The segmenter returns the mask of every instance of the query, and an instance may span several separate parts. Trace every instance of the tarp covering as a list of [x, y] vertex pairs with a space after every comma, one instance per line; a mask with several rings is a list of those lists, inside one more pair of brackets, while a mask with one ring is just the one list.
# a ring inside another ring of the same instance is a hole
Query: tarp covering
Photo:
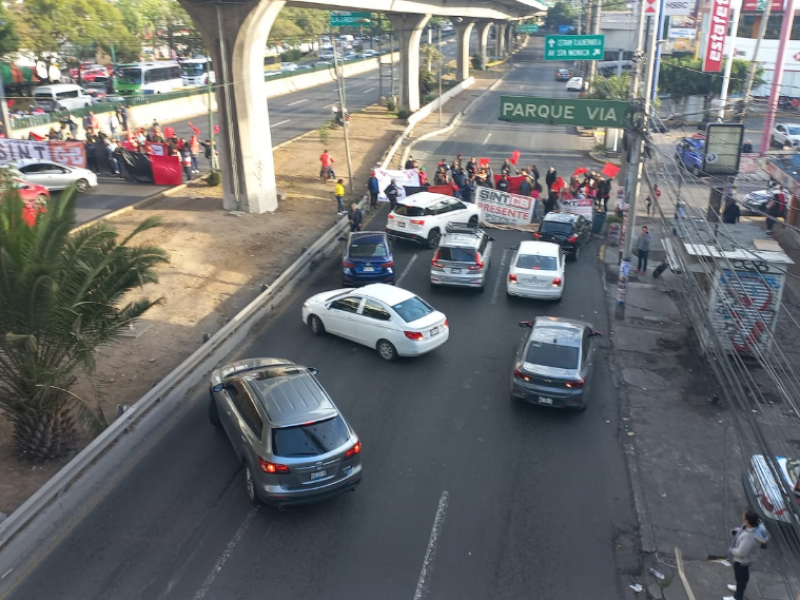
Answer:
[[120, 164], [126, 180], [141, 183], [154, 183], [152, 166], [148, 155], [137, 152], [133, 152], [123, 149], [121, 152]]

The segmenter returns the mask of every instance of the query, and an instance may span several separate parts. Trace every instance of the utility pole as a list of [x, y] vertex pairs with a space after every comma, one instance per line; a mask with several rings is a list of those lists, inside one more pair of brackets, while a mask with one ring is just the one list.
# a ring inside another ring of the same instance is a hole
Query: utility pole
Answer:
[[115, 48], [114, 43], [111, 43], [110, 46], [112, 62], [112, 93], [116, 93], [116, 78], [117, 68], [116, 61]]
[[[591, 30], [593, 34], [598, 35], [600, 32], [600, 26], [601, 18], [600, 18], [602, 7], [602, 0], [595, 0], [595, 4], [593, 14], [593, 23], [591, 26]], [[585, 87], [590, 94], [596, 73], [596, 63], [598, 62], [593, 60], [589, 62], [589, 66], [588, 85]]]
[[786, 0], [779, 44], [771, 86], [771, 91], [765, 120], [760, 149], [760, 154], [764, 155], [769, 149], [772, 130], [774, 125], [785, 64], [786, 51], [789, 44], [792, 30], [796, 4], [796, 0]]
[[211, 78], [211, 67], [212, 63], [210, 58], [207, 54], [206, 58], [207, 88], [208, 120], [209, 124], [209, 136], [211, 159], [211, 170], [214, 172], [219, 170], [219, 164], [216, 152], [216, 146], [214, 128], [213, 103], [213, 88]]
[[349, 140], [347, 113], [345, 101], [345, 81], [343, 68], [340, 65], [338, 59], [335, 38], [331, 36], [332, 47], [334, 58], [334, 71], [337, 76], [337, 87], [339, 95], [339, 106], [344, 134], [345, 148], [348, 168], [349, 180], [349, 186], [351, 194], [354, 193], [353, 171]]
[[442, 125], [442, 100], [443, 90], [442, 86], [443, 72], [443, 64], [444, 58], [442, 44], [442, 26], [439, 22], [438, 33], [438, 47], [440, 55], [439, 60], [439, 78], [438, 84], [439, 88], [438, 105], [438, 122], [440, 128]]
[[736, 14], [732, 15], [730, 32], [726, 39], [727, 53], [727, 58], [724, 69], [722, 86], [720, 96], [720, 107], [718, 115], [718, 120], [721, 124], [724, 120], [727, 99], [729, 88], [732, 65], [734, 58], [734, 42], [738, 29], [741, 12], [742, 3], [736, 3], [737, 5], [730, 8]]
[[[763, 13], [758, 36], [755, 43], [754, 52], [744, 87], [741, 104], [741, 108], [736, 116], [736, 122], [743, 123], [745, 116], [749, 103], [756, 72], [759, 63], [757, 61], [761, 43], [764, 38], [771, 12], [772, 4], [772, 0], [766, 0], [766, 5]], [[739, 33], [735, 30], [734, 35]]]
[[[655, 44], [655, 52], [654, 71], [652, 77], [651, 87], [649, 99], [652, 102], [656, 101], [658, 82], [660, 72], [662, 45], [659, 38], [663, 35], [665, 14], [664, 0], [660, 0], [659, 13], [657, 21], [658, 25], [654, 34]], [[651, 117], [648, 112], [647, 117]]]

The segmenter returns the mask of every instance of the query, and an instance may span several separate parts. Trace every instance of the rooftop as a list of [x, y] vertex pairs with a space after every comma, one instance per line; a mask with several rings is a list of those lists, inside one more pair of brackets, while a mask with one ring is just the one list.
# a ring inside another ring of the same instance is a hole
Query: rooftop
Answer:
[[775, 264], [795, 264], [782, 248], [758, 226], [750, 223], [728, 224], [719, 223], [716, 235], [712, 224], [707, 223], [704, 219], [686, 219], [678, 230], [678, 234], [684, 244], [686, 251], [689, 255], [734, 260], [758, 260]]

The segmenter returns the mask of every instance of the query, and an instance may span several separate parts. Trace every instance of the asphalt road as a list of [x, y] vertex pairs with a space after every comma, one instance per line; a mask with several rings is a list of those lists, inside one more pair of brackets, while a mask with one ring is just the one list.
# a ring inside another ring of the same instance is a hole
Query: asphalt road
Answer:
[[[306, 132], [317, 128], [331, 118], [333, 105], [339, 102], [336, 83], [329, 83], [290, 94], [269, 99], [268, 104], [273, 145], [292, 139]], [[105, 175], [100, 177], [100, 186], [80, 196], [77, 205], [77, 222], [83, 223], [134, 203], [165, 188], [161, 186], [134, 184]], [[349, 110], [354, 112], [377, 102], [381, 91], [378, 69], [363, 74], [346, 78], [346, 97]], [[168, 124], [179, 137], [189, 138], [193, 134], [189, 122], [199, 129], [201, 138], [208, 139], [210, 130], [207, 116], [202, 116]], [[451, 37], [443, 40], [444, 55], [452, 59], [456, 53], [456, 39]], [[208, 160], [200, 157], [201, 172], [207, 172], [209, 168]], [[398, 90], [399, 67], [395, 66], [395, 94]], [[388, 94], [388, 79], [384, 79], [383, 96]], [[225, 125], [217, 122], [224, 129]]]
[[[614, 552], [617, 532], [634, 528], [631, 496], [617, 431], [619, 400], [607, 369], [608, 340], [598, 349], [593, 396], [587, 412], [572, 414], [512, 403], [509, 394], [510, 367], [521, 321], [542, 314], [587, 319], [603, 332], [608, 326], [596, 240], [567, 269], [564, 300], [552, 304], [507, 298], [504, 288], [510, 249], [530, 234], [498, 230], [486, 292], [429, 288], [429, 250], [406, 244], [395, 244], [398, 285], [419, 293], [450, 318], [451, 338], [445, 346], [428, 355], [387, 365], [371, 350], [331, 336], [315, 338], [300, 319], [301, 302], [309, 295], [339, 286], [340, 274], [335, 256], [324, 264], [241, 349], [239, 356], [280, 356], [319, 368], [319, 378], [363, 440], [364, 479], [358, 490], [322, 504], [279, 511], [251, 507], [246, 499], [243, 475], [226, 438], [206, 421], [207, 391], [198, 389], [178, 422], [141, 457], [131, 457], [131, 469], [38, 564], [9, 597], [15, 600], [233, 599], [238, 598], [361, 600], [486, 599], [609, 600], [621, 597]], [[500, 155], [533, 137], [536, 153], [569, 167], [564, 149], [573, 146], [569, 133], [519, 127], [519, 140], [496, 134], [507, 125], [493, 119], [500, 94], [545, 80], [552, 67], [525, 63], [496, 91], [488, 95], [454, 135], [463, 154]], [[385, 206], [367, 225], [378, 230], [385, 225]], [[457, 138], [470, 130], [474, 140]]]

